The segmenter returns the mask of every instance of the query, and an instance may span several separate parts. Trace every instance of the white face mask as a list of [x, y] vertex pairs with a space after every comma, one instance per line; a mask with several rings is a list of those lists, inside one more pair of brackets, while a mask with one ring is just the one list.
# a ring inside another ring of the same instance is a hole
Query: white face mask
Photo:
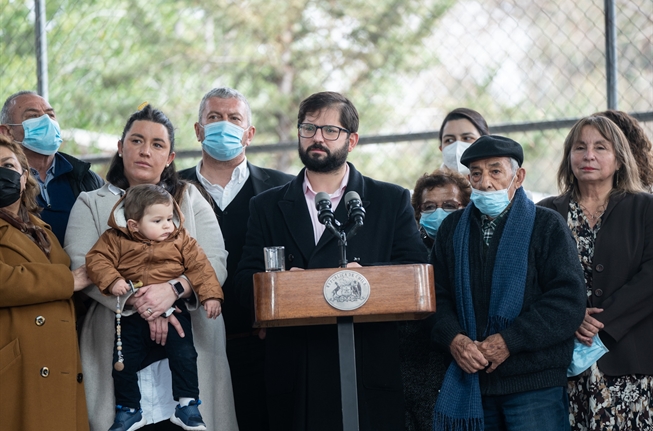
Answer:
[[461, 157], [465, 150], [471, 146], [471, 143], [466, 143], [459, 141], [455, 141], [455, 142], [444, 147], [442, 151], [443, 159], [443, 165], [452, 170], [460, 173], [464, 175], [468, 175], [469, 171], [467, 167], [460, 163]]

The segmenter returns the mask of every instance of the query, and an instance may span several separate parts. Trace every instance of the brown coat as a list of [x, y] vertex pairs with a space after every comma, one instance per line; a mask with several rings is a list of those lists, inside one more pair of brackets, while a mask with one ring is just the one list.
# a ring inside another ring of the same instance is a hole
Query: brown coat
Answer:
[[70, 260], [48, 226], [35, 217], [31, 217], [34, 224], [45, 227], [52, 246], [50, 261], [33, 240], [0, 218], [0, 430], [38, 431], [43, 430], [64, 431], [80, 431], [89, 429], [75, 323], [75, 313], [71, 297], [73, 293], [73, 277], [69, 268]]
[[175, 203], [175, 211], [176, 219], [179, 223], [174, 232], [165, 241], [151, 241], [139, 234], [131, 232], [127, 229], [121, 199], [115, 205], [108, 223], [111, 228], [103, 233], [94, 246], [86, 255], [86, 264], [89, 277], [104, 294], [110, 295], [110, 288], [118, 279], [140, 281], [145, 285], [163, 283], [183, 275], [187, 277], [202, 303], [209, 299], [223, 300], [224, 296], [219, 282], [209, 260], [195, 239], [191, 237], [182, 225], [183, 219], [179, 218], [180, 211]]

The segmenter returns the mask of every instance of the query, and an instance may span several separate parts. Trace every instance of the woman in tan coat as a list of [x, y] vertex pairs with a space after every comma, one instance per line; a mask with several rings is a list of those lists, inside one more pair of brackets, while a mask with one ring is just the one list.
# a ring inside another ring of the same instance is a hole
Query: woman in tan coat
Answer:
[[27, 161], [19, 145], [0, 135], [0, 429], [28, 431], [46, 430], [77, 431], [89, 429], [81, 366], [78, 347], [72, 293], [90, 284], [84, 267], [72, 272], [69, 268], [70, 260], [49, 227], [37, 217], [36, 195], [39, 191], [38, 185], [30, 175]]

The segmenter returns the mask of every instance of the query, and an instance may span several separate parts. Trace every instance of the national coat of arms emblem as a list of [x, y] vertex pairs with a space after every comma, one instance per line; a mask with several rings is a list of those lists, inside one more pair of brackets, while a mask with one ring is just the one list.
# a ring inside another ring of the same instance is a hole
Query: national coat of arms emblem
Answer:
[[345, 311], [354, 310], [361, 307], [368, 300], [370, 293], [370, 285], [367, 279], [361, 274], [357, 272], [349, 270], [342, 270], [331, 275], [326, 281], [324, 285], [324, 296], [327, 302], [334, 308]]

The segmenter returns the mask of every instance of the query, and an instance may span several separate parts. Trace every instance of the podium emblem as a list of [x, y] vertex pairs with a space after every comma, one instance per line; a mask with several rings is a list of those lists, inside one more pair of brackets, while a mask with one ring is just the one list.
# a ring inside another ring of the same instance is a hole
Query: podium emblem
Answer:
[[346, 311], [354, 310], [360, 308], [368, 300], [370, 293], [370, 285], [367, 279], [361, 274], [357, 272], [349, 270], [343, 270], [333, 274], [326, 280], [323, 290], [326, 301], [333, 307], [339, 310]]

